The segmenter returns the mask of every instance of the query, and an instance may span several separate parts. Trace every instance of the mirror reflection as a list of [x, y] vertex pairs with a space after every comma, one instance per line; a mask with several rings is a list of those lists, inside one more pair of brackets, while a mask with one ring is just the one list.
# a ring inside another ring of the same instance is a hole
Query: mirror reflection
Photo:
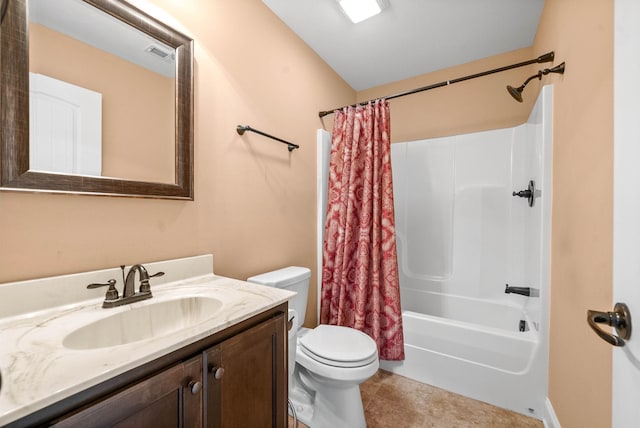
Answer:
[[175, 183], [175, 137], [175, 93], [176, 53], [175, 49], [80, 0], [29, 0], [29, 78], [30, 136], [29, 169], [33, 171], [108, 177], [147, 182]]

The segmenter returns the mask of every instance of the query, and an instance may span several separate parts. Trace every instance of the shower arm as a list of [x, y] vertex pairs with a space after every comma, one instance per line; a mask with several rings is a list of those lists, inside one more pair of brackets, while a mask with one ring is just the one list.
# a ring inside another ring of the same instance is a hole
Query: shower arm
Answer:
[[537, 77], [540, 81], [543, 75], [546, 75], [552, 73], [564, 74], [565, 70], [565, 62], [563, 62], [556, 66], [551, 68], [547, 68], [540, 70], [534, 75], [527, 78], [523, 84], [517, 88], [515, 88], [508, 84], [506, 88], [509, 93], [515, 100], [519, 102], [523, 102], [522, 93], [529, 82]]
[[[531, 76], [525, 80], [523, 84], [519, 87], [518, 86], [518, 90], [522, 91], [527, 85], [530, 81], [537, 78], [537, 79], [541, 80], [543, 75], [549, 73], [544, 73], [544, 71], [545, 70], [540, 70], [536, 75]], [[550, 70], [548, 69], [544, 69], [546, 70]]]
[[523, 90], [530, 81], [537, 78], [537, 79], [541, 80], [543, 75], [547, 75], [551, 73], [555, 73], [564, 74], [565, 64], [564, 62], [552, 68], [547, 68], [540, 70], [534, 75], [529, 77], [525, 81], [518, 89]]

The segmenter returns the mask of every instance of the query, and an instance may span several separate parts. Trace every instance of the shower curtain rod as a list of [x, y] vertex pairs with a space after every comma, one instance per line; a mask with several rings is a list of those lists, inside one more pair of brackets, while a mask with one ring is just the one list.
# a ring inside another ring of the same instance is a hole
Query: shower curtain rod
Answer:
[[[389, 100], [441, 87], [468, 80], [477, 78], [496, 73], [536, 63], [552, 62], [554, 59], [554, 51], [551, 51], [534, 59], [482, 72], [430, 85], [403, 92], [384, 97], [380, 97], [373, 100], [370, 100], [351, 105], [352, 108], [359, 105], [363, 106], [377, 99], [384, 99]], [[321, 118], [330, 114], [333, 114], [335, 110], [338, 110], [348, 106], [344, 106], [333, 110], [321, 111], [319, 113], [319, 117]]]

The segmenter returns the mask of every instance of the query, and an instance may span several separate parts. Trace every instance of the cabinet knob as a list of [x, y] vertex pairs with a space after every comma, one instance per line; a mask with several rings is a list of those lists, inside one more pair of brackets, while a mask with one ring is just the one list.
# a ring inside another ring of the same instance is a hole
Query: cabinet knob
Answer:
[[202, 388], [202, 383], [198, 381], [193, 381], [193, 380], [189, 382], [188, 387], [193, 395], [195, 395], [199, 393]]
[[210, 368], [210, 373], [213, 374], [215, 379], [218, 380], [222, 378], [224, 374], [224, 368], [220, 367], [215, 367], [215, 366]]

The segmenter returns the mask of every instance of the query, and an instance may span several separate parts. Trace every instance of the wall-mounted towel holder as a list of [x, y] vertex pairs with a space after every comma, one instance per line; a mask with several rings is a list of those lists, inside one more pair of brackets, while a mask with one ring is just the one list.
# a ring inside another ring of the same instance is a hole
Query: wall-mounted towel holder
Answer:
[[297, 149], [301, 146], [271, 135], [253, 128], [247, 125], [238, 125], [236, 130], [239, 135], [243, 135], [247, 131], [253, 132], [274, 140], [282, 143], [287, 144], [289, 152], [294, 151], [292, 150]]

